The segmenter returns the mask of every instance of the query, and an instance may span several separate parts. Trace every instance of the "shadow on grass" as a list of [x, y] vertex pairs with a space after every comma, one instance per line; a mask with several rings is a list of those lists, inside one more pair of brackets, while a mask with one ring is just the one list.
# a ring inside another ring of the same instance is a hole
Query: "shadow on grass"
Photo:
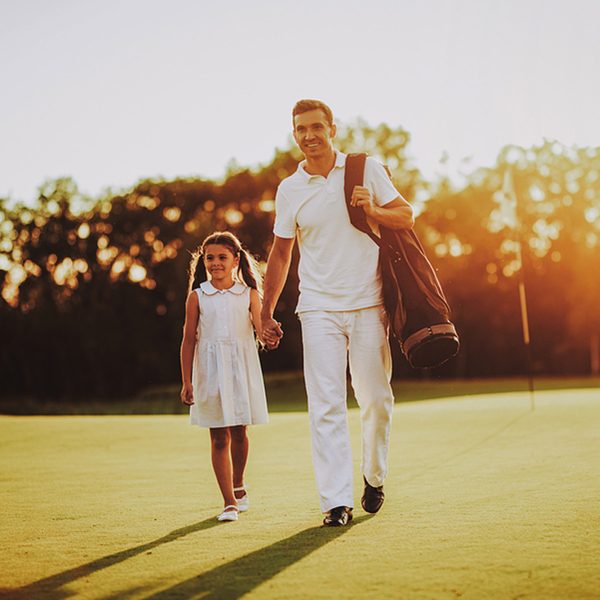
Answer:
[[[162, 591], [145, 597], [159, 599], [180, 597], [184, 598], [195, 597], [202, 593], [202, 599], [236, 599], [256, 588], [296, 562], [350, 530], [355, 526], [373, 517], [373, 515], [364, 515], [355, 519], [353, 526], [332, 528], [312, 527], [271, 545], [241, 557], [209, 571], [188, 579]], [[73, 596], [73, 592], [62, 587], [72, 582], [141, 554], [161, 545], [196, 532], [223, 525], [212, 517], [201, 522], [175, 530], [165, 536], [144, 544], [103, 557], [82, 565], [37, 581], [20, 588], [10, 589], [0, 589], [0, 597], [12, 598], [22, 600], [36, 598], [56, 600]], [[131, 589], [106, 597], [116, 600], [130, 597], [135, 593], [148, 588], [132, 587]]]
[[[355, 526], [373, 517], [373, 515], [362, 515], [354, 520], [354, 524], [349, 527], [312, 527], [266, 547], [231, 561], [210, 571], [197, 575], [148, 597], [154, 599], [202, 597], [203, 600], [231, 600], [239, 598], [269, 580], [298, 561], [349, 531]], [[127, 591], [113, 597], [115, 600], [129, 596], [131, 592]]]
[[160, 546], [199, 531], [206, 530], [221, 524], [213, 517], [205, 520], [173, 531], [162, 537], [147, 543], [102, 557], [85, 564], [48, 577], [19, 588], [11, 589], [0, 589], [0, 597], [6, 597], [27, 600], [38, 598], [50, 599], [54, 600], [73, 596], [72, 592], [61, 588], [67, 584], [119, 563]]

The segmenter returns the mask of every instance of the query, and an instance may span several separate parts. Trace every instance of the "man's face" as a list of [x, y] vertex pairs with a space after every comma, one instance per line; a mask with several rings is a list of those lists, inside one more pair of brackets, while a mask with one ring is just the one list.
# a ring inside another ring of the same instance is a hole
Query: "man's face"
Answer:
[[330, 125], [321, 109], [314, 109], [295, 116], [294, 119], [294, 130], [293, 135], [296, 142], [301, 150], [307, 158], [319, 158], [331, 152], [333, 149], [332, 141], [336, 133], [336, 128], [335, 124]]

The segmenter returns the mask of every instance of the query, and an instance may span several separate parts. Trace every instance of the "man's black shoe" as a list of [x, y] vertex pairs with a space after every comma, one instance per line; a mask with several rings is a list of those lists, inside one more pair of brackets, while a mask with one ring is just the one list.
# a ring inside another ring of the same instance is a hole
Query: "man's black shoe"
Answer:
[[364, 485], [364, 492], [361, 501], [361, 505], [366, 512], [373, 513], [377, 513], [383, 504], [385, 496], [383, 490], [383, 485], [378, 487], [374, 487], [369, 484], [363, 475]]
[[344, 526], [349, 524], [353, 517], [352, 508], [344, 506], [340, 506], [332, 509], [327, 513], [322, 523], [326, 526]]

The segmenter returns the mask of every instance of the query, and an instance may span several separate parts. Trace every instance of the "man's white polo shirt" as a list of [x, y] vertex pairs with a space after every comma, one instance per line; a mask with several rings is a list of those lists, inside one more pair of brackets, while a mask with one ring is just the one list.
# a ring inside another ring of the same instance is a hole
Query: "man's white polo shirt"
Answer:
[[[300, 282], [300, 296], [296, 311], [300, 313], [312, 310], [343, 311], [360, 309], [383, 304], [380, 276], [378, 270], [378, 246], [365, 234], [356, 229], [350, 222], [344, 196], [345, 153], [336, 152], [336, 164], [327, 177], [308, 174], [304, 169], [305, 161], [300, 163], [296, 172], [281, 182], [276, 193], [276, 214], [274, 232], [276, 236], [289, 239], [297, 236], [300, 252], [299, 274]], [[376, 205], [382, 206], [400, 196], [390, 180], [383, 166], [372, 158], [368, 156], [365, 168], [365, 186], [371, 191]]]

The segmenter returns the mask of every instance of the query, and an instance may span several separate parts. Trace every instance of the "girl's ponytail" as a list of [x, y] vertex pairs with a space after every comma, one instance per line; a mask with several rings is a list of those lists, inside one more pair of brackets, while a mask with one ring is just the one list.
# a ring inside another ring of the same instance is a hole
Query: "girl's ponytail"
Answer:
[[262, 276], [259, 269], [257, 261], [240, 245], [239, 254], [239, 267], [238, 271], [241, 271], [241, 275], [244, 283], [249, 287], [257, 290], [262, 298]]
[[188, 295], [195, 289], [199, 287], [201, 283], [207, 280], [207, 275], [204, 263], [202, 251], [198, 250], [191, 254], [192, 256], [189, 267], [188, 280]]

